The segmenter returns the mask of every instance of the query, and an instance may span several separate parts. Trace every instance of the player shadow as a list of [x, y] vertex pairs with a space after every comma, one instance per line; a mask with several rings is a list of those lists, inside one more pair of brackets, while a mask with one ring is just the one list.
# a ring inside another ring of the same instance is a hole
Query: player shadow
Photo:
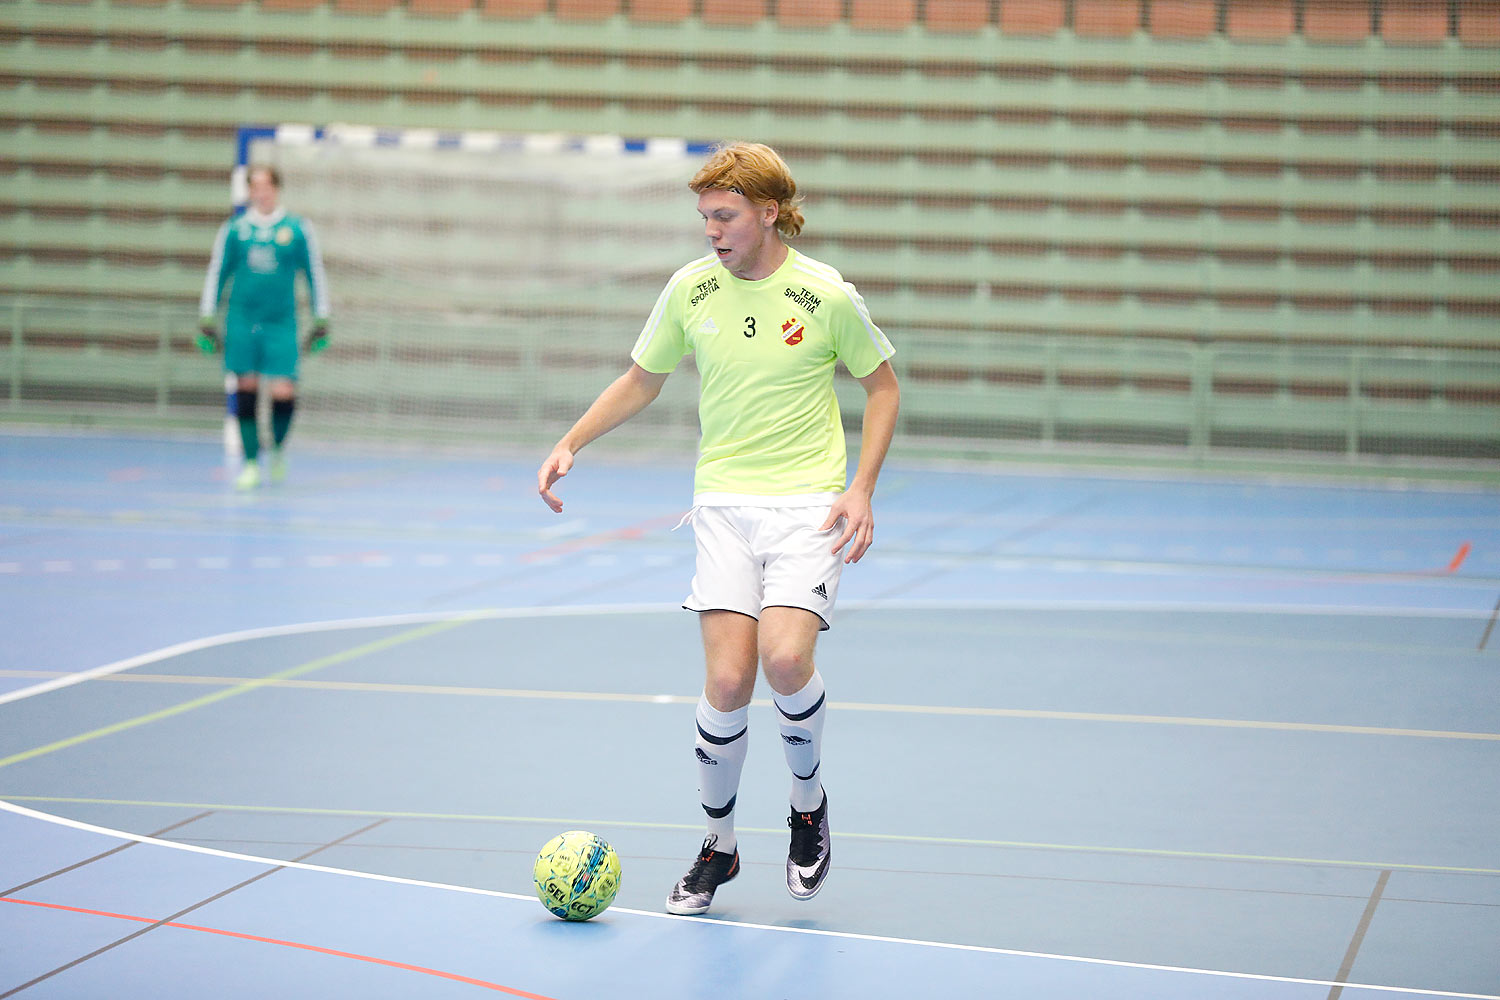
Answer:
[[570, 921], [548, 916], [537, 919], [537, 931], [561, 940], [574, 941], [595, 941], [609, 935], [622, 933], [621, 929], [613, 924], [606, 913], [585, 921]]

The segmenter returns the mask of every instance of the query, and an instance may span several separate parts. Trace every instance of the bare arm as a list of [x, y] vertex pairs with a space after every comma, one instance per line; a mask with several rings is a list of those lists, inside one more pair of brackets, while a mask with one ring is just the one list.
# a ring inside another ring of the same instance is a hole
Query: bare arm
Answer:
[[538, 493], [554, 512], [561, 512], [564, 503], [552, 493], [552, 488], [572, 467], [575, 454], [589, 443], [623, 423], [649, 405], [658, 395], [668, 375], [649, 372], [633, 363], [628, 370], [603, 390], [586, 412], [559, 441], [538, 471]]
[[873, 514], [871, 502], [876, 483], [895, 431], [900, 393], [896, 376], [888, 361], [859, 380], [867, 395], [862, 425], [861, 453], [855, 475], [848, 488], [833, 504], [823, 530], [832, 529], [840, 518], [844, 518], [844, 530], [831, 551], [836, 551], [852, 541], [844, 562], [857, 563], [873, 542]]

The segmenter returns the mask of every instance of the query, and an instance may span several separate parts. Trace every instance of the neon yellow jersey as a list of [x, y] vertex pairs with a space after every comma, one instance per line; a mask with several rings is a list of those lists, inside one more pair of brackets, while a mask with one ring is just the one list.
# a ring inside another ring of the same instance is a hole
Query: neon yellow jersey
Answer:
[[701, 437], [694, 496], [703, 502], [736, 502], [745, 497], [799, 497], [843, 491], [846, 483], [846, 449], [839, 407], [834, 389], [835, 360], [841, 360], [852, 375], [864, 378], [894, 354], [894, 348], [870, 317], [861, 296], [836, 270], [788, 248], [788, 257], [773, 275], [755, 282], [736, 278], [711, 254], [680, 268], [664, 288], [633, 350], [631, 358], [647, 372], [670, 373], [683, 356], [693, 353], [701, 376], [699, 410]]

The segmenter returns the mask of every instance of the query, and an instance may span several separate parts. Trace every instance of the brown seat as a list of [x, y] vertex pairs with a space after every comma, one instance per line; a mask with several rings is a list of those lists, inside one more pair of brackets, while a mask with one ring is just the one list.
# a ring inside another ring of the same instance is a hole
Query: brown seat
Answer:
[[1226, 5], [1225, 31], [1231, 38], [1248, 41], [1279, 41], [1290, 37], [1295, 31], [1296, 23], [1292, 0], [1245, 0]]
[[766, 12], [766, 0], [703, 0], [701, 18], [705, 24], [723, 26], [742, 26], [756, 23], [762, 19]]
[[914, 23], [916, 15], [916, 0], [851, 0], [849, 19], [852, 28], [864, 30], [903, 30]]
[[693, 13], [694, 0], [630, 0], [628, 16], [631, 21], [656, 24], [675, 23], [685, 20]]
[[1149, 7], [1150, 31], [1153, 36], [1161, 38], [1200, 38], [1214, 34], [1218, 28], [1218, 0], [1153, 0]]
[[333, 0], [333, 9], [339, 13], [358, 14], [383, 14], [397, 6], [397, 0]]
[[1384, 0], [1381, 11], [1381, 36], [1385, 41], [1396, 44], [1436, 44], [1442, 42], [1449, 34], [1449, 22], [1447, 5], [1415, 0]]
[[1066, 19], [1063, 0], [1001, 0], [998, 13], [999, 25], [1002, 33], [1027, 36], [1048, 36], [1055, 33], [1064, 26]]
[[1083, 37], [1128, 37], [1141, 27], [1142, 20], [1140, 0], [1074, 0], [1073, 29], [1076, 34]]
[[1500, 0], [1468, 0], [1458, 5], [1458, 36], [1463, 44], [1469, 46], [1491, 46], [1500, 45]]
[[417, 16], [454, 16], [474, 6], [474, 0], [407, 0], [407, 12]]
[[587, 21], [605, 20], [619, 12], [619, 0], [556, 0], [555, 15], [560, 20]]
[[972, 32], [981, 28], [989, 21], [989, 4], [984, 0], [927, 0], [925, 7], [925, 26], [930, 30], [940, 32]]
[[480, 0], [480, 10], [483, 15], [508, 18], [529, 18], [545, 12], [547, 0]]
[[825, 27], [840, 20], [843, 14], [843, 0], [780, 0], [777, 4], [777, 20], [781, 25], [789, 27]]
[[1304, 0], [1302, 31], [1303, 37], [1312, 42], [1349, 44], [1362, 42], [1370, 36], [1372, 24], [1370, 5], [1366, 0]]

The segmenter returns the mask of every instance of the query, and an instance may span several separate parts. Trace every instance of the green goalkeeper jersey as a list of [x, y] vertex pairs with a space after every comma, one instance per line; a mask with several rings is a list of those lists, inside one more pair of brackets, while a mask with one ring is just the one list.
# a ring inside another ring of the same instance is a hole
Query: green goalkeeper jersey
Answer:
[[787, 260], [768, 278], [752, 282], [735, 277], [711, 254], [679, 269], [662, 292], [631, 354], [638, 366], [653, 373], [669, 373], [683, 356], [693, 353], [700, 373], [700, 455], [695, 474], [695, 503], [719, 504], [782, 498], [793, 504], [845, 489], [847, 456], [840, 412], [834, 389], [835, 362], [840, 360], [854, 377], [868, 376], [895, 350], [870, 317], [862, 298], [837, 270], [788, 248]]
[[300, 270], [307, 278], [314, 316], [327, 320], [329, 313], [327, 291], [320, 249], [308, 222], [279, 208], [267, 216], [250, 210], [222, 225], [215, 241], [200, 304], [200, 315], [214, 315], [226, 285], [231, 284], [229, 314], [238, 320], [260, 324], [289, 324], [295, 321], [296, 307], [295, 276]]

